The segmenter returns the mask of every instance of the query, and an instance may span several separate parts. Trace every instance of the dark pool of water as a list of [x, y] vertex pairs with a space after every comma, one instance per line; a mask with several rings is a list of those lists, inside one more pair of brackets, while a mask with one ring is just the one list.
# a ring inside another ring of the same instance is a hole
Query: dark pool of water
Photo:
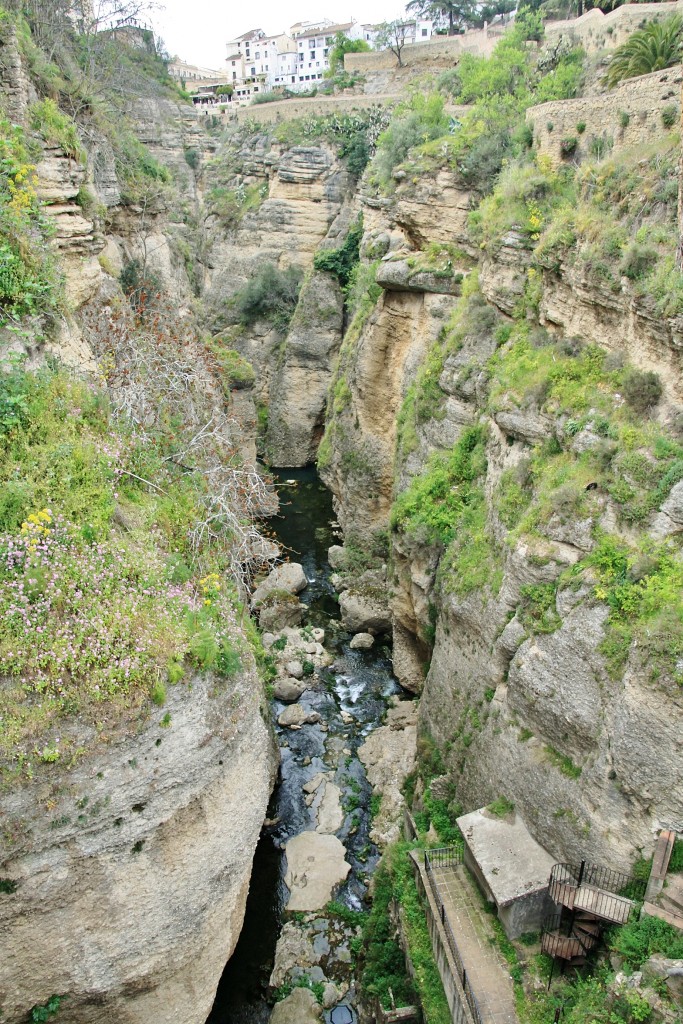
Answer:
[[[321, 673], [321, 685], [302, 694], [301, 704], [318, 711], [328, 730], [312, 724], [297, 731], [278, 730], [281, 753], [280, 777], [267, 816], [277, 823], [265, 830], [257, 848], [242, 934], [219, 985], [215, 1003], [207, 1024], [264, 1024], [271, 1012], [265, 998], [287, 893], [283, 880], [284, 859], [280, 849], [288, 839], [315, 824], [315, 812], [304, 804], [302, 785], [318, 772], [335, 770], [335, 780], [348, 799], [344, 822], [337, 834], [346, 847], [352, 870], [338, 897], [356, 909], [364, 904], [367, 880], [377, 861], [377, 850], [369, 840], [370, 817], [368, 811], [371, 791], [356, 751], [367, 736], [381, 722], [389, 697], [400, 690], [392, 675], [389, 647], [380, 642], [371, 651], [352, 651], [349, 646], [351, 635], [342, 629], [326, 550], [339, 541], [330, 492], [321, 484], [314, 468], [278, 471], [275, 476], [281, 499], [281, 515], [271, 523], [277, 540], [286, 548], [291, 559], [302, 564], [310, 585], [300, 596], [308, 608], [307, 623], [326, 629], [325, 645], [335, 658], [333, 666]], [[345, 724], [340, 712], [348, 712], [353, 720]], [[285, 706], [275, 702], [276, 717]]]

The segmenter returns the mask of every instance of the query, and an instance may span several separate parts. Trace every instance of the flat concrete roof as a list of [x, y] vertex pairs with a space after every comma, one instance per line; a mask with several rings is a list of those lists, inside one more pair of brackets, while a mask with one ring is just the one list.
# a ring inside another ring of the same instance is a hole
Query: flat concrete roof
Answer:
[[498, 907], [504, 907], [522, 896], [547, 888], [550, 871], [556, 860], [533, 839], [521, 817], [513, 812], [503, 818], [493, 815], [485, 807], [457, 818], [457, 823], [462, 832], [466, 844], [477, 863]]

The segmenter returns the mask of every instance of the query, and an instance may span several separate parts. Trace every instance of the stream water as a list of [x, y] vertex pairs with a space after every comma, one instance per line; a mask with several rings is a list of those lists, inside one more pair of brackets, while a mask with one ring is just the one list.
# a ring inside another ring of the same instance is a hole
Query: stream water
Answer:
[[[275, 477], [281, 499], [281, 517], [274, 522], [277, 539], [303, 567], [310, 584], [300, 597], [308, 607], [307, 624], [325, 629], [325, 646], [335, 658], [333, 665], [319, 673], [320, 682], [303, 693], [299, 703], [318, 712], [323, 722], [293, 731], [276, 727], [281, 751], [280, 774], [267, 817], [276, 824], [264, 829], [256, 852], [243, 929], [237, 947], [224, 972], [207, 1024], [265, 1024], [270, 1014], [266, 993], [288, 891], [284, 884], [283, 844], [296, 834], [315, 827], [315, 819], [304, 798], [303, 785], [318, 772], [335, 772], [334, 781], [343, 790], [344, 822], [336, 834], [346, 848], [351, 871], [337, 898], [356, 910], [364, 904], [367, 882], [378, 860], [377, 848], [369, 841], [371, 790], [356, 751], [369, 733], [380, 724], [390, 696], [401, 692], [392, 674], [389, 649], [379, 640], [370, 651], [350, 650], [351, 635], [342, 628], [327, 555], [329, 546], [337, 542], [331, 496], [311, 468], [278, 472]], [[286, 705], [274, 702], [275, 717]]]

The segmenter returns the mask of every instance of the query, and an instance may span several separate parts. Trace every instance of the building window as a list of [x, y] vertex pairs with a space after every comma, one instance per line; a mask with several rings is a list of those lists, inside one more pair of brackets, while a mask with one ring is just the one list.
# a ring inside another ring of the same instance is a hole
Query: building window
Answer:
[[233, 72], [232, 75], [233, 81], [235, 81], [237, 76], [236, 77], [236, 72]]
[[256, 71], [255, 67], [251, 67], [250, 72], [251, 75], [255, 77]]
[[299, 79], [300, 82], [303, 82], [304, 80], [303, 76], [300, 76]]
[[316, 62], [316, 67], [319, 67], [320, 65], [320, 63], [318, 62]]
[[323, 52], [323, 55], [326, 59], [328, 56], [328, 48], [325, 48]]
[[269, 66], [267, 65], [265, 65], [265, 71], [267, 72], [269, 70]]
[[422, 36], [425, 37], [427, 36], [428, 32], [429, 31], [425, 28], [423, 28], [421, 32]]
[[310, 59], [313, 60], [315, 59], [315, 50], [311, 50], [310, 53]]
[[296, 79], [296, 76], [292, 75], [291, 78], [292, 83], [295, 83]]
[[255, 60], [261, 59], [260, 58], [260, 53], [257, 51], [255, 54]]

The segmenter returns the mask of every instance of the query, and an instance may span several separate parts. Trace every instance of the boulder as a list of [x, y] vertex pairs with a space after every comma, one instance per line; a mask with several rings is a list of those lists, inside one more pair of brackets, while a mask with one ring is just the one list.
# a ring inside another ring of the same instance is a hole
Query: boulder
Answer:
[[377, 595], [351, 590], [347, 590], [340, 595], [339, 602], [343, 625], [352, 632], [357, 633], [372, 631], [376, 633], [387, 632], [391, 626], [390, 614], [386, 605]]
[[302, 663], [298, 660], [293, 660], [285, 664], [285, 669], [288, 675], [298, 680], [303, 679], [304, 671]]
[[355, 650], [360, 649], [365, 650], [370, 649], [374, 644], [374, 637], [369, 633], [362, 632], [356, 634], [352, 639], [350, 643], [350, 649]]
[[297, 702], [305, 687], [300, 685], [296, 679], [291, 678], [277, 680], [274, 686], [274, 695], [277, 700], [287, 703]]
[[345, 848], [336, 836], [306, 831], [288, 841], [285, 847], [287, 866], [285, 883], [291, 892], [287, 906], [288, 911], [314, 911], [323, 908], [330, 900], [336, 887], [345, 880], [350, 870], [350, 865], [345, 859]]
[[305, 609], [303, 604], [293, 595], [283, 590], [279, 590], [268, 593], [263, 602], [257, 609], [260, 627], [264, 630], [276, 631], [299, 625], [303, 618]]
[[345, 562], [345, 550], [343, 546], [337, 545], [332, 545], [328, 550], [327, 554], [328, 558], [328, 562], [332, 570], [338, 571], [344, 568]]
[[303, 567], [298, 563], [285, 563], [272, 570], [266, 579], [257, 587], [252, 596], [252, 605], [257, 606], [263, 603], [265, 597], [275, 591], [283, 591], [293, 595], [302, 591], [308, 583]]
[[321, 721], [321, 717], [318, 712], [309, 710], [300, 704], [296, 703], [287, 707], [278, 717], [278, 724], [284, 727], [293, 728], [298, 728], [305, 724], [313, 724]]
[[297, 987], [286, 998], [275, 1005], [270, 1017], [270, 1024], [315, 1024], [322, 1018], [322, 1011], [313, 992], [303, 987]]

